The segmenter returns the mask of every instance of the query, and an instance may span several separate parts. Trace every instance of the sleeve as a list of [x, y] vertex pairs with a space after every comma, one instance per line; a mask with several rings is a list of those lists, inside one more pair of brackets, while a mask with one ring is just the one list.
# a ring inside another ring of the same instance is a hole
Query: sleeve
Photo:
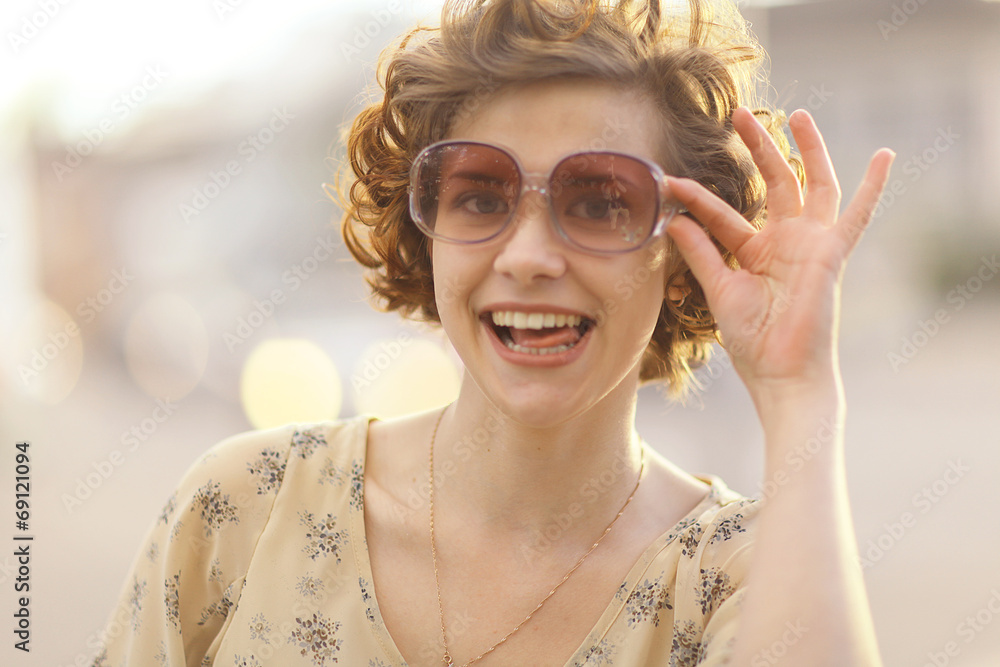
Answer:
[[105, 644], [94, 663], [94, 667], [141, 665], [209, 665], [228, 623], [231, 610], [238, 601], [254, 549], [268, 519], [285, 470], [294, 428], [290, 427], [247, 433], [225, 440], [208, 451], [187, 472], [147, 534], [128, 575], [121, 594], [103, 635]]
[[[724, 506], [715, 519], [706, 528], [700, 539], [690, 568], [683, 573], [683, 580], [677, 581], [678, 607], [678, 624], [675, 628], [674, 648], [682, 653], [688, 647], [693, 654], [689, 664], [701, 667], [722, 667], [729, 665], [741, 619], [741, 604], [744, 596], [751, 563], [754, 527], [759, 509], [759, 501], [743, 499]], [[684, 641], [685, 628], [690, 628], [693, 635], [698, 627], [702, 627], [700, 640]]]

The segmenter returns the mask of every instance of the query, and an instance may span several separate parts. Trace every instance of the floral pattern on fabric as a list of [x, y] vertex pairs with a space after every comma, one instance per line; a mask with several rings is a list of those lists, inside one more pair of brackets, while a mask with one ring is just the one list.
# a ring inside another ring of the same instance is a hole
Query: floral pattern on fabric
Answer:
[[[164, 507], [132, 567], [111, 622], [119, 624], [94, 665], [112, 667], [135, 665], [285, 667], [406, 667], [380, 611], [367, 548], [364, 496], [367, 419], [274, 429], [231, 438], [195, 464]], [[644, 550], [575, 654], [567, 656], [566, 667], [724, 667], [728, 662], [738, 627], [740, 591], [745, 584], [758, 502], [744, 500], [714, 479], [704, 500]]]
[[695, 667], [703, 660], [705, 653], [705, 646], [700, 640], [701, 629], [691, 621], [684, 621], [675, 624], [670, 657], [669, 667]]
[[297, 456], [303, 459], [307, 459], [313, 455], [318, 447], [323, 447], [327, 446], [326, 440], [320, 429], [316, 428], [313, 428], [300, 431], [296, 430], [292, 436], [292, 452]]
[[302, 596], [308, 598], [320, 597], [323, 593], [325, 586], [323, 579], [309, 575], [298, 578], [297, 589]]
[[249, 472], [255, 479], [257, 487], [257, 494], [262, 495], [278, 488], [282, 483], [286, 466], [283, 455], [277, 451], [269, 449], [264, 449], [256, 460], [247, 464]]
[[325, 519], [319, 520], [310, 512], [303, 511], [299, 513], [300, 521], [307, 529], [305, 536], [307, 541], [302, 550], [314, 561], [320, 556], [334, 556], [338, 565], [341, 561], [341, 550], [345, 541], [343, 532], [337, 530], [337, 518], [331, 514], [327, 514]]
[[165, 581], [164, 590], [164, 602], [168, 619], [175, 629], [180, 629], [179, 622], [180, 617], [179, 598], [179, 574], [174, 574], [172, 578]]
[[319, 471], [319, 478], [318, 480], [320, 484], [329, 484], [337, 486], [343, 485], [348, 478], [348, 474], [344, 469], [339, 466], [330, 458], [326, 458], [323, 465]]
[[168, 667], [168, 661], [169, 659], [166, 653], [166, 646], [164, 642], [160, 642], [159, 646], [157, 648], [157, 652], [154, 658], [157, 662], [160, 667]]
[[238, 508], [230, 502], [230, 496], [221, 492], [219, 483], [210, 479], [208, 483], [198, 489], [195, 495], [190, 512], [200, 508], [200, 515], [203, 521], [206, 537], [210, 537], [214, 530], [220, 529], [228, 523], [239, 523]]
[[142, 601], [146, 594], [147, 585], [145, 580], [141, 580], [133, 579], [132, 589], [128, 599], [128, 604], [133, 632], [138, 632], [140, 628], [142, 616]]
[[207, 607], [202, 610], [201, 617], [198, 623], [200, 626], [209, 623], [213, 618], [217, 616], [223, 619], [227, 617], [234, 604], [231, 597], [232, 593], [232, 588], [227, 588], [220, 600], [212, 603]]
[[219, 559], [215, 558], [210, 564], [209, 581], [219, 583], [223, 583], [223, 576]]
[[249, 630], [251, 638], [255, 640], [261, 641], [265, 644], [270, 644], [270, 637], [272, 630], [271, 624], [266, 619], [263, 613], [258, 613], [252, 619]]
[[586, 658], [585, 662], [583, 663], [584, 667], [613, 667], [614, 663], [614, 657], [616, 653], [616, 645], [608, 640], [604, 639], [592, 647]]
[[375, 622], [375, 613], [373, 607], [374, 597], [370, 589], [370, 585], [363, 577], [358, 579], [359, 586], [361, 591], [361, 600], [365, 607], [365, 614], [367, 619], [371, 622]]
[[731, 585], [729, 575], [717, 568], [711, 568], [707, 570], [701, 570], [702, 580], [696, 598], [703, 615], [708, 615], [713, 612], [727, 599], [735, 592], [735, 588]]
[[683, 531], [678, 539], [678, 541], [682, 548], [681, 554], [693, 559], [696, 550], [701, 540], [704, 530], [704, 528], [700, 522], [696, 520], [684, 527]]
[[167, 500], [163, 507], [158, 521], [164, 524], [168, 524], [172, 515], [176, 510], [176, 493], [174, 493]]
[[321, 667], [326, 665], [328, 660], [332, 662], [338, 662], [337, 654], [343, 641], [335, 636], [342, 623], [331, 621], [319, 612], [314, 612], [311, 617], [303, 618], [296, 617], [295, 622], [299, 625], [292, 632], [289, 642], [298, 646], [302, 656], [310, 657], [313, 664]]
[[709, 543], [712, 544], [721, 541], [727, 541], [740, 533], [746, 532], [742, 525], [743, 517], [742, 513], [737, 513], [719, 522], [716, 526]]
[[636, 588], [629, 597], [626, 603], [627, 624], [631, 627], [640, 623], [649, 621], [655, 626], [660, 625], [660, 611], [673, 609], [670, 599], [670, 587], [663, 584], [662, 577], [658, 577], [654, 581], [644, 580], [641, 585]]
[[359, 509], [363, 509], [364, 485], [361, 461], [353, 461], [350, 476], [350, 506]]

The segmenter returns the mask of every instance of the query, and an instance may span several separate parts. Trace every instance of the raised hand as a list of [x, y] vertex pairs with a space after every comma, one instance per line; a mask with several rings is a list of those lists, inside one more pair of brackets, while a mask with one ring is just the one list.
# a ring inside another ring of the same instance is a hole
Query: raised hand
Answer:
[[685, 216], [676, 216], [667, 229], [701, 285], [718, 324], [724, 345], [754, 399], [837, 386], [836, 336], [840, 281], [847, 259], [869, 221], [885, 183], [895, 154], [883, 148], [873, 156], [863, 181], [851, 203], [838, 218], [841, 192], [826, 146], [811, 116], [801, 109], [790, 116], [789, 123], [804, 164], [807, 185], [805, 197], [792, 170], [765, 129], [745, 107], [733, 113], [733, 123], [760, 170], [767, 187], [767, 223], [762, 231], [755, 230], [738, 212], [692, 179], [670, 179], [672, 194], [738, 259], [739, 270], [729, 269], [701, 226]]

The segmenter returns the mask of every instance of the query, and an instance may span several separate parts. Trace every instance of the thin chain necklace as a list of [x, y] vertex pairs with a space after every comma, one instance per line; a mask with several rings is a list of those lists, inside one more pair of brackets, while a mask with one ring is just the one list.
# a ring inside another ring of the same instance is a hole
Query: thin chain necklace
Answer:
[[[509, 632], [485, 651], [479, 655], [465, 663], [462, 667], [469, 667], [491, 653], [503, 644], [515, 633], [530, 620], [582, 564], [586, 559], [599, 545], [625, 511], [638, 489], [644, 469], [644, 449], [640, 449], [640, 469], [634, 488], [617, 514], [601, 535], [529, 614]], [[442, 663], [445, 667], [456, 667], [449, 649], [445, 626], [434, 530], [434, 450], [437, 431], [447, 407], [441, 411], [434, 428], [430, 442], [429, 465], [429, 497], [431, 550], [433, 563], [442, 639], [444, 647]]]

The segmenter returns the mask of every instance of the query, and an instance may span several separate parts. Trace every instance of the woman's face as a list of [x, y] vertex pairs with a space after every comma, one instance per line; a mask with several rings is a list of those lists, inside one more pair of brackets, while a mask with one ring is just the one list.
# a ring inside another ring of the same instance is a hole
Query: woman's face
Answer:
[[[540, 192], [527, 192], [519, 203], [512, 224], [496, 239], [472, 246], [433, 241], [432, 254], [437, 307], [443, 327], [465, 365], [467, 374], [463, 391], [470, 391], [469, 376], [490, 402], [521, 423], [537, 427], [555, 426], [603, 402], [631, 402], [637, 389], [640, 361], [653, 331], [664, 295], [666, 242], [661, 236], [635, 252], [595, 257], [566, 244], [553, 226], [549, 208]], [[636, 94], [589, 80], [537, 83], [497, 93], [456, 125], [449, 138], [498, 144], [512, 150], [527, 172], [547, 174], [565, 154], [586, 150], [606, 150], [626, 153], [654, 161], [659, 151], [660, 120], [652, 103]]]

